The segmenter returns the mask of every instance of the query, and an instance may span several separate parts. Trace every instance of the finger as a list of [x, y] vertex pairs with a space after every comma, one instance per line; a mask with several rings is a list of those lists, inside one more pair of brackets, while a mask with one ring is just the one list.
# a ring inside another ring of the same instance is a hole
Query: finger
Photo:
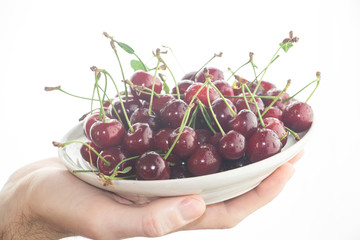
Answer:
[[139, 236], [152, 237], [159, 237], [175, 231], [190, 223], [203, 215], [206, 207], [204, 201], [198, 196], [193, 195], [181, 197], [164, 198], [153, 201], [147, 205], [139, 206], [119, 205], [116, 201], [112, 201], [111, 206], [109, 204], [106, 210], [102, 209], [102, 214], [106, 216], [100, 229], [105, 229], [106, 231], [102, 234], [101, 238], [108, 239], [126, 238]]
[[254, 189], [236, 198], [220, 203], [207, 206], [207, 210], [203, 216], [185, 228], [186, 229], [224, 228], [230, 228], [236, 225], [246, 217], [275, 198], [281, 191], [294, 172], [293, 164], [285, 163], [264, 180]]

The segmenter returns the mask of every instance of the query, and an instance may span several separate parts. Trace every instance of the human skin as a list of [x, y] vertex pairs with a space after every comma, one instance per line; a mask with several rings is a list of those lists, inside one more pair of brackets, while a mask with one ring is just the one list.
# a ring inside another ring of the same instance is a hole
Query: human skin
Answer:
[[206, 206], [202, 198], [196, 195], [166, 198], [162, 198], [143, 205], [136, 205], [112, 193], [94, 187], [74, 177], [56, 157], [32, 163], [16, 171], [9, 179], [0, 192], [0, 239], [6, 240], [29, 239], [57, 239], [70, 236], [82, 236], [93, 239], [104, 239], [108, 240], [142, 236], [147, 237], [159, 237], [177, 231], [200, 229], [217, 229], [232, 228], [253, 212], [270, 202], [279, 194], [294, 172], [293, 164], [301, 158], [304, 152], [300, 152], [292, 159], [281, 166], [254, 189], [238, 197], [222, 202]]

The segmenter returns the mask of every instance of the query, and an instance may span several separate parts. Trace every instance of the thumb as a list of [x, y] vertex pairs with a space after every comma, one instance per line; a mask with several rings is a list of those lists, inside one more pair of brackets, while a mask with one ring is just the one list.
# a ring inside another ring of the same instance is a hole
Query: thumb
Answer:
[[127, 230], [131, 231], [130, 235], [135, 236], [157, 237], [162, 236], [175, 231], [184, 226], [192, 222], [201, 216], [202, 216], [206, 208], [206, 206], [202, 198], [196, 195], [190, 195], [190, 196], [163, 198], [153, 201], [146, 205], [129, 210], [130, 212], [126, 215], [129, 221]]

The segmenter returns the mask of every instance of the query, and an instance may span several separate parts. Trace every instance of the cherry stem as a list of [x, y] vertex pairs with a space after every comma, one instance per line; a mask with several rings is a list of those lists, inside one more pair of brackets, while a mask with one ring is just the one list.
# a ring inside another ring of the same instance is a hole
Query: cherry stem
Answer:
[[[251, 109], [248, 103], [247, 97], [244, 95], [246, 95], [245, 92], [245, 86], [244, 85], [246, 84], [242, 84], [241, 89], [242, 87], [243, 98], [246, 105], [247, 109], [251, 111]], [[250, 96], [249, 96], [250, 98], [252, 97]]]
[[63, 148], [67, 146], [68, 145], [76, 143], [80, 143], [86, 146], [98, 156], [107, 166], [110, 166], [111, 164], [110, 162], [106, 160], [92, 147], [88, 144], [82, 141], [78, 140], [73, 140], [69, 141], [65, 143], [61, 143], [53, 141], [54, 142], [52, 142], [54, 146], [60, 148], [60, 147]]
[[212, 108], [210, 100], [209, 93], [210, 85], [207, 85], [207, 99], [209, 107], [210, 110], [214, 119], [214, 120], [216, 123], [223, 137], [224, 136], [226, 135], [219, 122], [218, 121], [216, 116]]
[[170, 147], [168, 151], [164, 157], [165, 161], [168, 158], [176, 144], [180, 137], [185, 127], [189, 117], [191, 109], [193, 106], [193, 104], [192, 104], [188, 106], [187, 110], [186, 110], [179, 129], [179, 132], [171, 147]]
[[232, 114], [234, 118], [237, 114], [236, 113], [229, 104], [226, 100], [226, 99], [216, 86], [210, 81], [208, 82], [213, 89], [218, 93], [223, 100], [230, 111]]
[[293, 135], [296, 141], [302, 140], [301, 139], [298, 134], [289, 128], [285, 126], [285, 129]]
[[57, 90], [68, 95], [73, 97], [82, 99], [87, 100], [93, 100], [97, 101], [97, 99], [90, 98], [86, 97], [79, 96], [68, 92], [62, 89], [61, 86], [56, 86], [58, 87], [45, 87], [45, 89], [43, 90], [48, 91], [52, 91]]
[[189, 121], [188, 126], [192, 126], [192, 127], [194, 130], [196, 126], [195, 126], [196, 124], [196, 120], [199, 108], [199, 105], [197, 105]]
[[132, 156], [134, 157], [127, 158], [119, 162], [114, 169], [114, 171], [112, 175], [111, 174], [110, 179], [114, 179], [115, 177], [118, 173], [122, 173], [124, 174], [130, 171], [131, 171], [132, 167], [130, 166], [126, 168], [122, 171], [118, 171], [118, 167], [119, 168], [121, 164], [126, 163], [124, 162], [129, 161], [137, 158], [140, 156]]
[[194, 80], [195, 76], [210, 63], [213, 59], [217, 57], [221, 57], [222, 56], [222, 52], [218, 53], [220, 54], [214, 54], [213, 57], [210, 58], [197, 72], [192, 76], [190, 80]]
[[291, 82], [290, 78], [287, 82], [286, 86], [285, 87], [273, 100], [263, 112], [261, 116], [264, 116], [267, 112], [278, 100], [287, 90], [290, 85]]
[[262, 72], [260, 73], [259, 74], [255, 79], [257, 79], [258, 76], [261, 75], [261, 77], [256, 87], [253, 92], [255, 94], [257, 91], [266, 72], [270, 65], [279, 57], [278, 52], [282, 49], [280, 46], [273, 56], [268, 64]]
[[96, 89], [98, 95], [100, 106], [100, 110], [99, 119], [100, 119], [104, 122], [106, 122], [106, 118], [103, 104], [100, 94], [100, 92], [98, 82], [100, 74], [99, 76], [98, 74], [98, 70], [96, 70], [95, 73]]
[[[118, 96], [122, 109], [125, 118], [131, 132], [134, 132], [134, 129], [132, 127], [126, 112], [125, 106], [124, 106], [120, 93], [114, 80], [112, 76], [105, 70], [103, 70], [104, 73], [109, 76], [113, 83], [116, 89]], [[115, 112], [117, 112], [116, 110]]]
[[229, 81], [235, 74], [237, 72], [243, 67], [250, 63], [252, 61], [250, 60], [248, 61], [239, 67], [233, 72], [232, 73], [226, 81]]
[[152, 111], [151, 112], [152, 108], [153, 100], [154, 92], [155, 82], [158, 69], [159, 66], [161, 61], [160, 61], [159, 57], [157, 63], [157, 64], [154, 75], [153, 80], [151, 92], [151, 96], [150, 98], [149, 109], [148, 114], [151, 115]]
[[[125, 80], [125, 76], [123, 68], [118, 54], [114, 43], [114, 40], [111, 40], [111, 46], [113, 49], [117, 59], [122, 75], [123, 80]], [[128, 92], [126, 83], [124, 83], [124, 88], [125, 92], [126, 102], [128, 99]]]
[[284, 102], [288, 102], [305, 89], [311, 85], [316, 82], [317, 83], [314, 89], [310, 95], [305, 102], [306, 103], [307, 103], [316, 90], [320, 82], [321, 76], [320, 72], [317, 72], [316, 75], [317, 78], [305, 86], [300, 90], [292, 96], [285, 100], [284, 101]]
[[174, 75], [171, 70], [162, 58], [161, 59], [160, 53], [158, 50], [156, 55], [158, 59], [158, 60], [164, 64], [167, 70], [168, 70], [174, 81], [175, 86], [176, 90], [177, 98], [180, 99], [181, 99], [180, 94], [180, 93], [177, 82]]
[[217, 133], [215, 129], [213, 127], [210, 121], [210, 117], [207, 111], [206, 112], [206, 108], [204, 104], [200, 101], [198, 101], [199, 106], [205, 121], [211, 131], [214, 135]]
[[249, 88], [246, 84], [243, 84], [243, 87], [244, 85], [246, 89], [249, 93], [253, 102], [254, 102], [258, 115], [259, 119], [260, 122], [262, 127], [265, 127], [265, 125], [262, 118], [259, 108], [253, 94]]

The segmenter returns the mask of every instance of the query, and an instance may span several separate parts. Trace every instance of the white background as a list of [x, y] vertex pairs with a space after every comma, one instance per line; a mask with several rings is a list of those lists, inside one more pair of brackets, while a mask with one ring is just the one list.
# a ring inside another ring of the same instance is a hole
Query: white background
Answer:
[[[214, 60], [210, 65], [220, 67], [226, 72], [227, 67], [235, 69], [248, 60], [248, 52], [254, 52], [255, 63], [261, 68], [265, 66], [289, 31], [293, 30], [300, 40], [287, 54], [281, 53], [279, 59], [269, 70], [265, 78], [276, 83], [281, 88], [289, 77], [293, 82], [288, 92], [293, 93], [315, 78], [316, 70], [322, 73], [321, 85], [309, 103], [314, 107], [316, 118], [316, 133], [305, 149], [305, 155], [296, 166], [296, 173], [278, 198], [246, 219], [233, 229], [183, 232], [169, 235], [162, 239], [205, 239], [209, 238], [258, 240], [267, 239], [287, 240], [314, 239], [360, 239], [359, 221], [360, 215], [360, 187], [359, 126], [360, 120], [358, 92], [360, 88], [358, 71], [360, 64], [360, 2], [355, 0], [329, 1], [249, 1], [237, 3], [233, 1], [119, 1], [42, 1], [0, 0], [0, 148], [1, 152], [0, 189], [11, 173], [21, 166], [57, 154], [51, 143], [54, 140], [60, 140], [64, 133], [76, 123], [78, 118], [90, 108], [89, 103], [57, 92], [44, 92], [43, 87], [60, 85], [67, 91], [84, 96], [90, 96], [94, 79], [90, 67], [94, 65], [106, 69], [120, 80], [120, 73], [115, 56], [102, 32], [106, 31], [121, 41], [129, 44], [151, 66], [152, 50], [165, 45], [172, 48], [181, 65], [176, 62], [171, 54], [164, 56], [179, 78], [187, 71], [196, 70], [216, 52], [224, 52], [223, 58]], [[128, 67], [130, 56], [119, 50], [128, 77], [132, 71]], [[239, 73], [244, 77], [252, 78], [248, 67]], [[306, 93], [299, 98], [307, 98]]]

